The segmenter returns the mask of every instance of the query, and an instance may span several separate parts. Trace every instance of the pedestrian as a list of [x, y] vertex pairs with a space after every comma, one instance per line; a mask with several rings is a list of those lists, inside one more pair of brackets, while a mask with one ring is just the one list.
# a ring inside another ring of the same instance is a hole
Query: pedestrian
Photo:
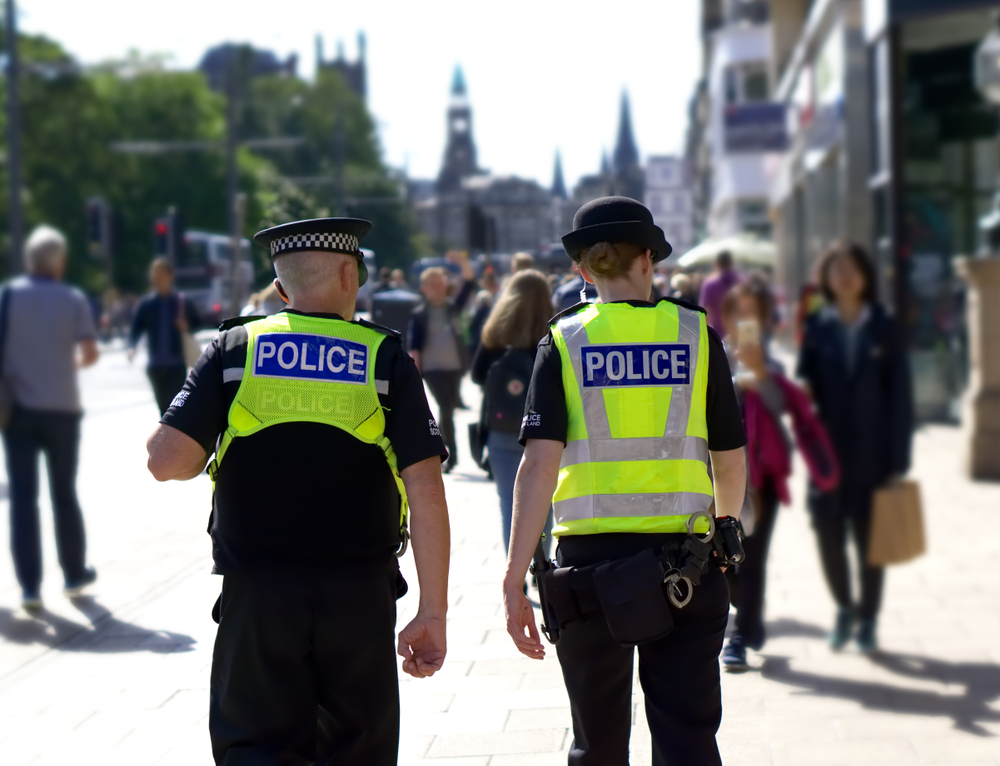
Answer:
[[[874, 492], [906, 474], [910, 466], [913, 419], [913, 395], [905, 344], [898, 324], [878, 301], [875, 268], [866, 250], [858, 244], [842, 241], [832, 244], [819, 263], [819, 284], [828, 305], [807, 319], [796, 374], [806, 384], [833, 444], [841, 469], [840, 487], [828, 492], [810, 484], [808, 499], [825, 578], [838, 608], [835, 624], [828, 638], [832, 649], [840, 649], [854, 637], [860, 650], [869, 654], [877, 649], [876, 624], [882, 597], [885, 569], [869, 565], [866, 558]], [[855, 544], [860, 595], [858, 602], [853, 600], [847, 550], [849, 530]]]
[[462, 284], [452, 297], [448, 297], [449, 281], [444, 268], [430, 267], [421, 274], [421, 291], [425, 300], [413, 310], [407, 333], [409, 351], [438, 406], [440, 427], [449, 455], [444, 470], [449, 473], [457, 463], [457, 452], [453, 416], [460, 403], [460, 383], [469, 362], [468, 347], [463, 339], [462, 312], [475, 287], [474, 273], [466, 253], [453, 251], [446, 255], [447, 261], [460, 267], [462, 276]]
[[398, 634], [404, 672], [419, 678], [432, 675], [443, 666], [450, 535], [440, 465], [445, 450], [412, 361], [404, 352], [397, 332], [363, 321], [352, 321], [358, 289], [367, 276], [359, 244], [372, 225], [359, 219], [333, 218], [289, 223], [259, 232], [254, 241], [269, 248], [277, 275], [275, 286], [288, 308], [271, 317], [228, 320], [198, 363], [148, 443], [150, 471], [158, 481], [190, 479], [203, 471], [210, 452], [214, 491], [211, 531], [216, 572], [225, 576], [215, 615], [219, 624], [212, 666], [209, 726], [216, 763], [335, 763], [347, 766], [388, 766], [397, 762], [399, 726], [398, 682], [393, 654], [396, 599], [406, 591], [394, 553], [406, 542], [407, 501], [421, 599], [415, 618]]
[[200, 324], [198, 312], [192, 303], [174, 289], [174, 270], [169, 260], [161, 257], [154, 260], [150, 267], [149, 277], [152, 290], [139, 302], [134, 315], [128, 342], [127, 358], [130, 362], [134, 359], [136, 346], [144, 335], [147, 340], [148, 357], [146, 372], [152, 386], [156, 402], [162, 416], [183, 385], [187, 374], [187, 366], [185, 362], [182, 334], [190, 332]]
[[410, 292], [411, 290], [405, 278], [405, 272], [401, 269], [397, 268], [392, 270], [388, 289], [393, 290], [400, 290]]
[[14, 402], [3, 436], [10, 495], [11, 550], [24, 609], [40, 610], [43, 569], [38, 500], [40, 453], [46, 457], [59, 563], [64, 576], [64, 592], [73, 598], [96, 579], [96, 569], [87, 565], [84, 520], [75, 489], [83, 413], [76, 369], [94, 365], [99, 357], [92, 311], [83, 292], [62, 283], [68, 255], [65, 237], [54, 228], [42, 224], [31, 233], [25, 245], [24, 260], [27, 274], [0, 287], [0, 365]]
[[489, 465], [494, 477], [500, 505], [504, 550], [508, 552], [513, 505], [514, 482], [523, 452], [519, 437], [527, 390], [533, 368], [537, 344], [547, 333], [551, 310], [551, 296], [546, 278], [540, 272], [530, 269], [517, 272], [495, 304], [483, 329], [483, 340], [473, 360], [471, 373], [472, 381], [484, 388], [480, 421], [489, 455]]
[[391, 289], [391, 268], [383, 266], [378, 270], [378, 278], [376, 284], [374, 285], [373, 292], [377, 293], [387, 291]]
[[715, 271], [701, 283], [698, 303], [707, 311], [709, 326], [713, 328], [720, 337], [725, 338], [725, 331], [721, 314], [722, 302], [729, 290], [741, 280], [734, 267], [732, 254], [728, 251], [722, 251], [716, 256], [715, 265]]
[[[667, 299], [649, 303], [655, 265], [672, 251], [646, 207], [629, 198], [609, 197], [588, 202], [575, 214], [573, 231], [562, 239], [567, 252], [580, 266], [584, 279], [596, 284], [601, 302], [577, 307], [557, 316], [539, 345], [520, 437], [526, 448], [516, 482], [512, 538], [503, 588], [508, 630], [520, 652], [536, 660], [544, 655], [531, 604], [521, 590], [524, 574], [541, 535], [550, 503], [555, 504], [556, 567], [540, 577], [548, 631], [559, 630], [557, 651], [572, 710], [574, 739], [569, 764], [628, 765], [634, 649], [637, 645], [655, 766], [721, 764], [715, 737], [722, 714], [719, 660], [730, 603], [726, 580], [718, 564], [738, 560], [738, 517], [744, 497], [746, 440], [723, 346], [700, 312]], [[725, 557], [714, 557], [712, 544], [727, 540]], [[714, 542], [698, 542], [702, 532]]]
[[487, 266], [484, 270], [479, 282], [480, 289], [473, 298], [469, 311], [469, 349], [470, 357], [474, 357], [480, 345], [483, 328], [493, 306], [500, 287], [500, 283], [492, 266]]

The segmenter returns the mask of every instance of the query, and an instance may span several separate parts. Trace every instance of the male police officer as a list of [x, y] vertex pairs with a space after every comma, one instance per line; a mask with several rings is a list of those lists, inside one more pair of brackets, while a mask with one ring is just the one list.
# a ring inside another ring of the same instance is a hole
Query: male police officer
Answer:
[[290, 223], [259, 232], [254, 240], [269, 247], [277, 275], [276, 289], [290, 307], [273, 316], [229, 320], [204, 354], [148, 442], [150, 472], [160, 481], [189, 479], [201, 473], [211, 451], [214, 494], [211, 530], [216, 572], [225, 575], [216, 614], [219, 624], [213, 662], [209, 727], [218, 764], [331, 763], [369, 766], [397, 763], [399, 715], [398, 686], [392, 649], [396, 597], [406, 591], [393, 553], [406, 541], [407, 499], [420, 591], [418, 615], [398, 636], [404, 671], [418, 678], [433, 675], [444, 663], [449, 530], [440, 466], [446, 452], [428, 407], [418, 372], [394, 332], [353, 318], [358, 288], [368, 278], [358, 242], [372, 227], [366, 220], [335, 218]]

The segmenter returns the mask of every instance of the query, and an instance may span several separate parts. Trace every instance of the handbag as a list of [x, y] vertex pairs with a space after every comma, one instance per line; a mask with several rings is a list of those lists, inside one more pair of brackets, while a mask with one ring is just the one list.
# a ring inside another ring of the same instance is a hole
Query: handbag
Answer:
[[14, 406], [14, 394], [11, 382], [3, 373], [3, 359], [5, 355], [10, 296], [10, 287], [5, 287], [0, 290], [0, 432], [7, 429]]
[[907, 562], [923, 554], [926, 550], [925, 533], [920, 489], [918, 484], [911, 480], [902, 480], [878, 489], [874, 492], [867, 559], [869, 565], [878, 567]]
[[[180, 331], [181, 339], [182, 355], [185, 366], [192, 369], [196, 364], [201, 355], [202, 351], [200, 345], [189, 330]], [[184, 297], [181, 293], [179, 296], [179, 314], [178, 319], [184, 319]]]

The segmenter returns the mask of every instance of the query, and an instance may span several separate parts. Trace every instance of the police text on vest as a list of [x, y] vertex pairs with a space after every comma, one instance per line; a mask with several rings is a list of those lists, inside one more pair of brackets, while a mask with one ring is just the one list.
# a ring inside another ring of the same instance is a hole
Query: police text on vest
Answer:
[[582, 347], [583, 387], [588, 388], [620, 387], [627, 386], [665, 386], [686, 385], [691, 382], [690, 360], [691, 354], [689, 345], [680, 343], [656, 344], [617, 344], [591, 345]]
[[365, 344], [327, 336], [301, 333], [270, 333], [257, 336], [254, 349], [253, 372], [254, 377], [263, 377], [359, 384], [366, 384], [368, 376], [369, 350]]

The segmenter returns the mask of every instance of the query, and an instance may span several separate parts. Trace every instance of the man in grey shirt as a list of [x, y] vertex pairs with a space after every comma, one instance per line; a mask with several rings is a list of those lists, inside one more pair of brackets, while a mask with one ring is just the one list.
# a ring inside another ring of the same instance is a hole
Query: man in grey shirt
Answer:
[[3, 373], [11, 385], [15, 405], [3, 438], [10, 491], [11, 544], [17, 578], [22, 589], [22, 605], [27, 609], [41, 608], [42, 557], [38, 500], [39, 483], [38, 468], [40, 454], [44, 452], [48, 467], [59, 562], [64, 574], [65, 591], [71, 598], [96, 579], [96, 570], [86, 565], [84, 523], [75, 488], [82, 410], [76, 369], [94, 364], [98, 357], [94, 320], [84, 294], [62, 283], [68, 249], [63, 235], [49, 226], [40, 226], [33, 231], [25, 245], [26, 274], [3, 287], [8, 302], [5, 335], [1, 342]]

